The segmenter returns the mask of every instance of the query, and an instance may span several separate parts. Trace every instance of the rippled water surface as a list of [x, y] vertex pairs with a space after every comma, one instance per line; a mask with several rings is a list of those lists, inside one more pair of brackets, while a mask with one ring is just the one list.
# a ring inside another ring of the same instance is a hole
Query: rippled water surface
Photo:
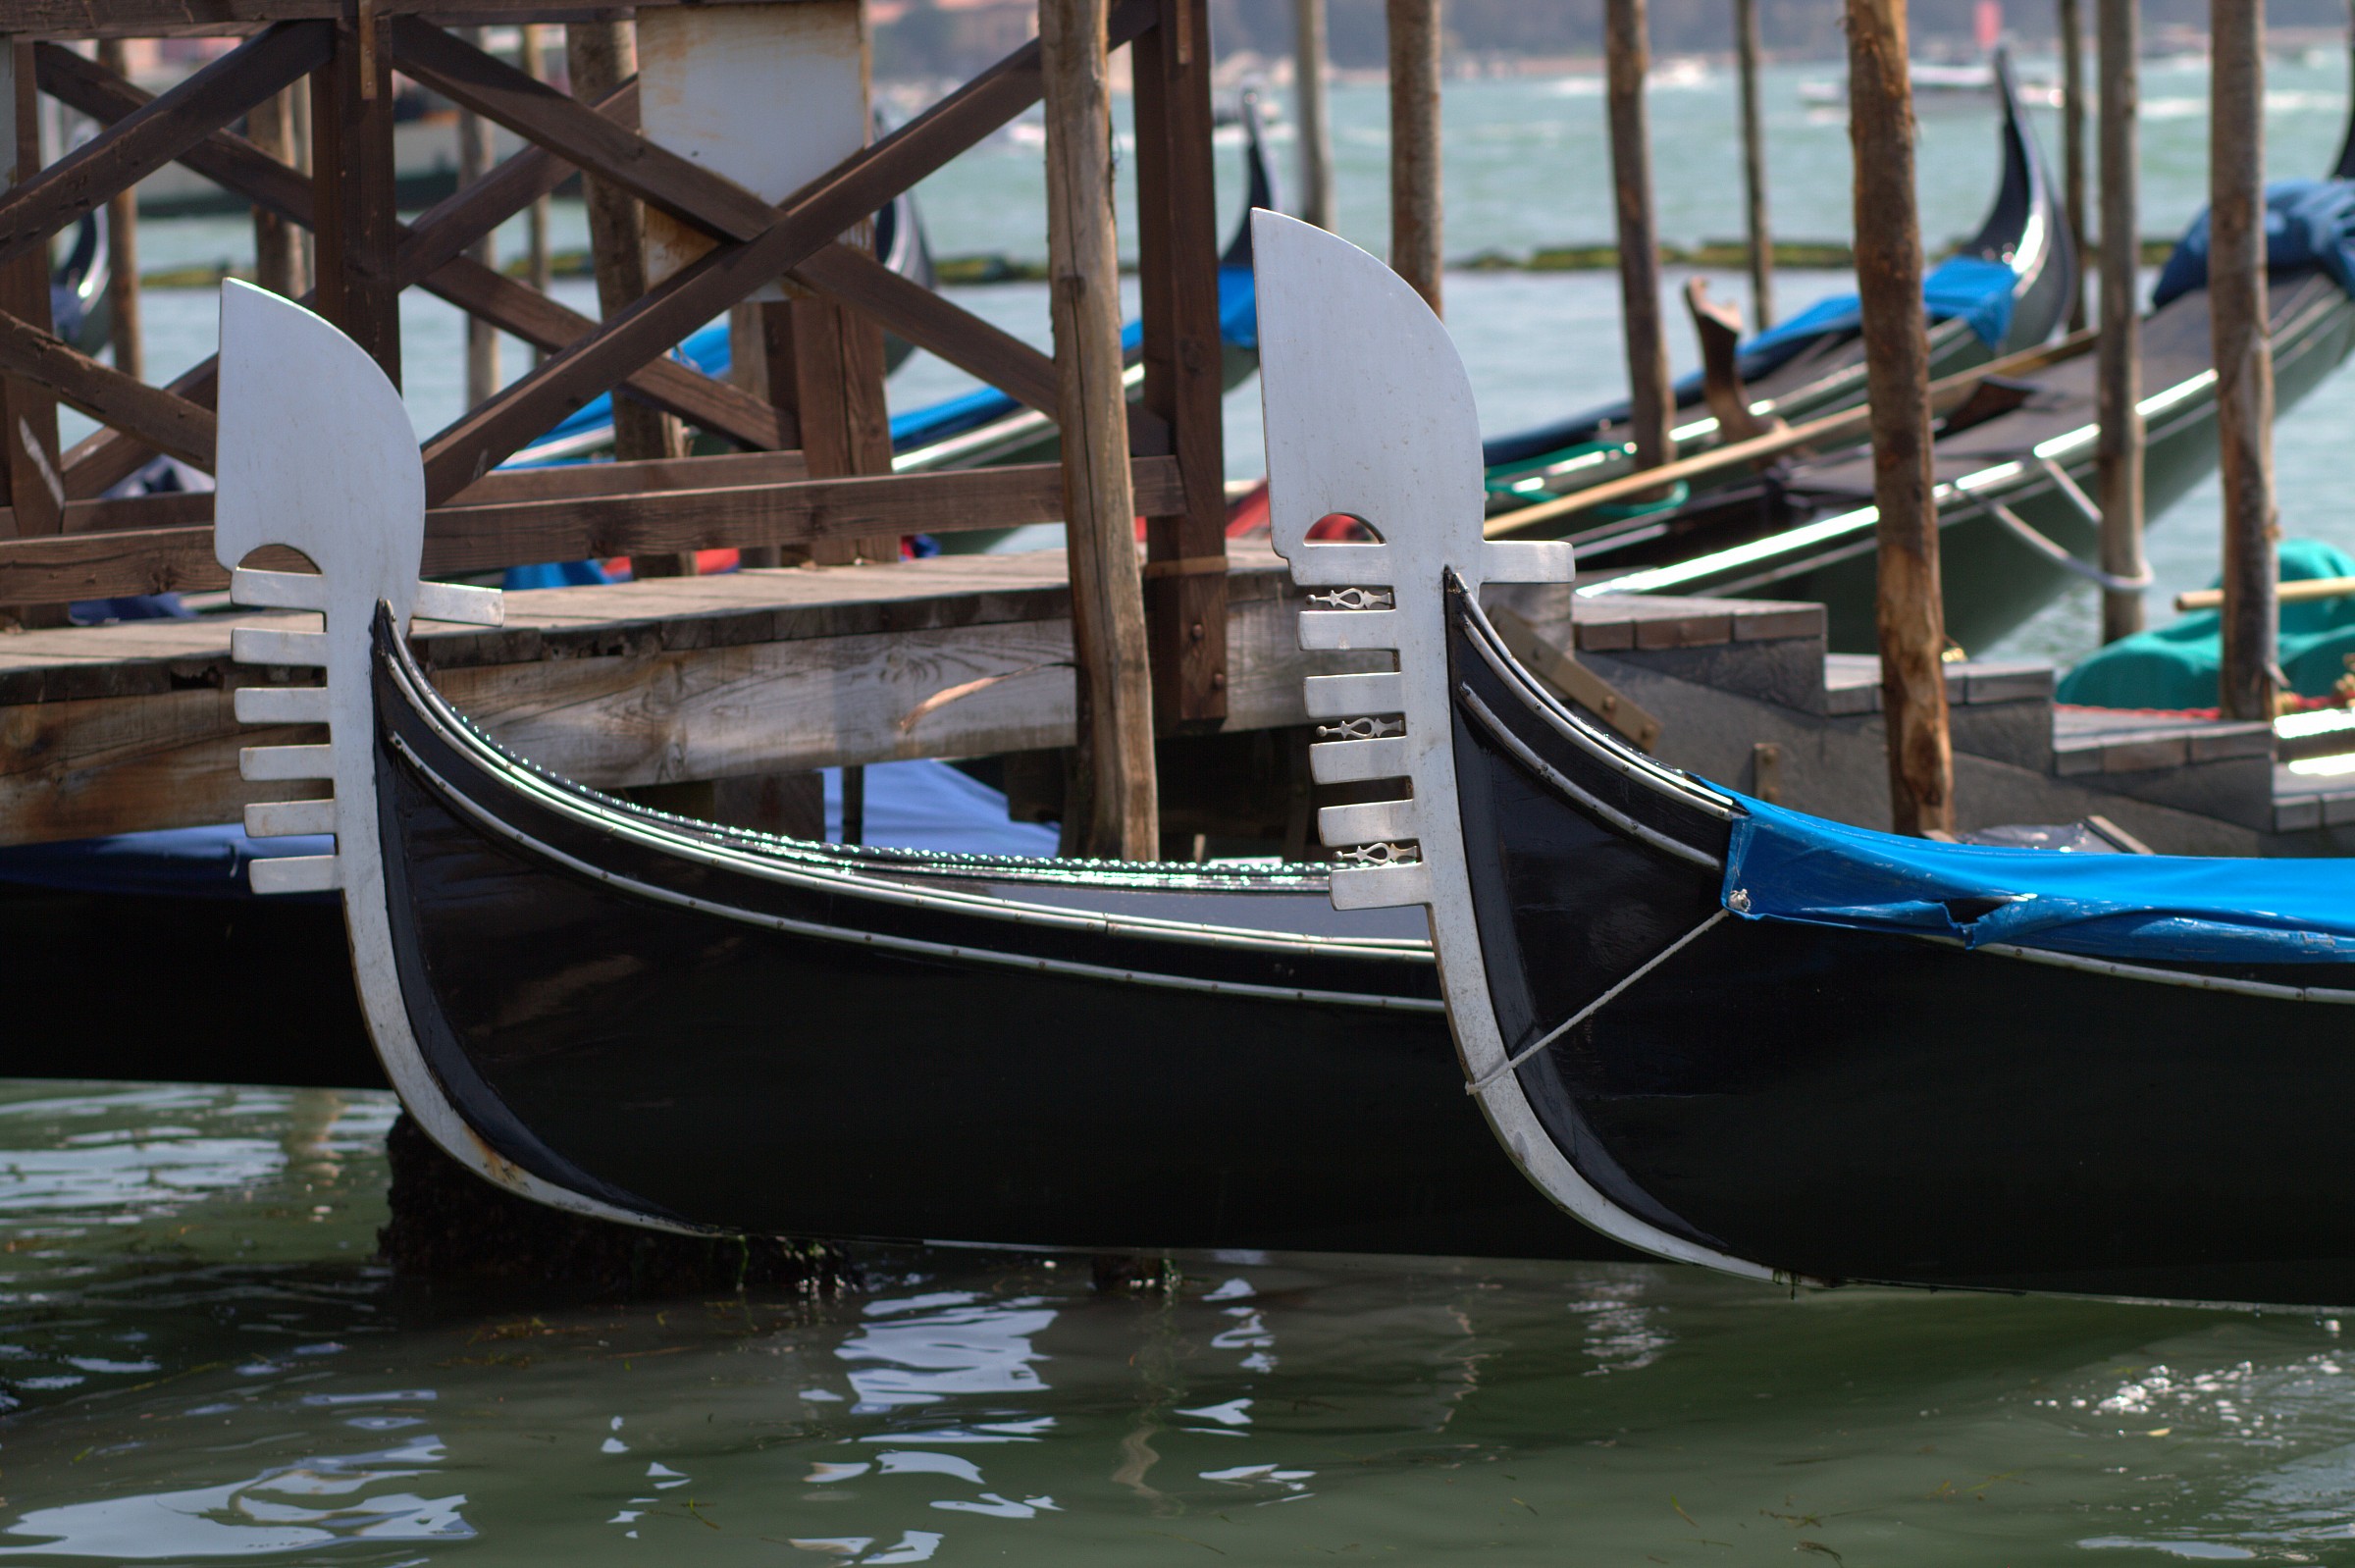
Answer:
[[866, 1288], [829, 1300], [760, 1292], [621, 1307], [396, 1286], [368, 1255], [384, 1212], [386, 1095], [197, 1087], [0, 1084], [0, 1555], [43, 1561], [374, 1564], [610, 1562], [1084, 1563], [1429, 1561], [1443, 1551], [1507, 1563], [2355, 1562], [2355, 1357], [2334, 1321], [1867, 1290], [1794, 1295], [1674, 1268], [1196, 1256], [1165, 1291], [1099, 1296], [1083, 1260], [912, 1250], [862, 1252]]

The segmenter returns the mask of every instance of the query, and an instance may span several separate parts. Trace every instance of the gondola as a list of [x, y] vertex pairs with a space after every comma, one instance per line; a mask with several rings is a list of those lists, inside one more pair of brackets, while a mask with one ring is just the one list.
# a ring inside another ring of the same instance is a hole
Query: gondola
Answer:
[[[397, 394], [370, 360], [326, 323], [276, 295], [233, 284], [224, 291], [216, 547], [240, 603], [325, 611], [325, 633], [239, 627], [236, 657], [325, 669], [325, 686], [241, 688], [236, 710], [248, 723], [326, 723], [326, 747], [248, 751], [247, 776], [330, 778], [333, 799], [248, 809], [253, 835], [333, 834], [333, 853], [260, 860], [249, 868], [256, 893], [340, 895], [362, 1010], [386, 1075], [429, 1135], [484, 1177], [556, 1207], [651, 1227], [1114, 1248], [1178, 1246], [1531, 1255], [1581, 1242], [1502, 1161], [1459, 1091], [1423, 920], [1334, 912], [1322, 873], [915, 855], [766, 837], [654, 812], [552, 777], [488, 739], [436, 694], [403, 641], [409, 617], [495, 621], [497, 593], [415, 581], [424, 525], [420, 459]], [[237, 568], [265, 543], [290, 544], [321, 569], [316, 577]]]
[[[1982, 418], [1971, 403], [1938, 435], [1935, 467], [1948, 635], [1967, 651], [1998, 643], [2075, 582], [2104, 580], [2098, 559], [2096, 361], [2086, 354], [1996, 384], [2003, 395]], [[1873, 646], [1874, 512], [1868, 454], [1848, 450], [1726, 486], [1671, 512], [1608, 519], [1570, 534], [1590, 582], [1579, 592], [1778, 598], [1824, 602], [1833, 650], [1867, 653]], [[2144, 498], [2151, 523], [2207, 478], [2217, 461], [2212, 355], [2206, 289], [2195, 287], [2152, 310], [2142, 322], [2142, 412], [2146, 429]], [[2287, 412], [2337, 369], [2355, 344], [2355, 298], [2322, 265], [2275, 269], [2268, 293], [2277, 412]], [[2355, 180], [2355, 121], [2329, 178]]]
[[[1948, 375], [2045, 340], [2066, 317], [2078, 287], [2079, 261], [2054, 180], [2024, 114], [2009, 58], [1999, 52], [1993, 67], [2002, 110], [1998, 131], [2003, 168], [1997, 195], [1978, 232], [1924, 281], [1933, 377]], [[1795, 423], [1864, 400], [1863, 360], [1856, 295], [1832, 298], [1743, 344], [1737, 362], [1755, 418]], [[1632, 468], [1627, 402], [1623, 400], [1533, 429], [1488, 440], [1483, 447], [1491, 508], [1501, 512], [1619, 476]], [[1678, 456], [1691, 456], [1721, 444], [1718, 420], [1706, 410], [1703, 377], [1697, 373], [1677, 383], [1677, 407], [1692, 414], [1672, 429]]]
[[[1437, 318], [1378, 261], [1329, 235], [1272, 215], [1258, 219], [1274, 537], [1303, 585], [1354, 587], [1353, 607], [1303, 614], [1304, 644], [1397, 650], [1395, 674], [1311, 679], [1312, 713], [1390, 716], [1394, 738], [1334, 741], [1311, 751], [1318, 777], [1406, 780], [1403, 799], [1326, 810], [1319, 829], [1353, 863], [1332, 877], [1336, 909], [1427, 908], [1464, 1074], [1510, 1159], [1569, 1216], [1641, 1250], [1762, 1280], [2059, 1292], [2177, 1302], [2323, 1307], [2355, 1303], [2355, 1164], [2337, 1124], [2355, 1004], [2355, 900], [2336, 862], [2092, 857], [1938, 844], [1842, 826], [1772, 807], [1658, 764], [1555, 702], [1514, 659], [1482, 611], [1486, 583], [1568, 581], [1572, 546], [1483, 539], [1477, 424], [1467, 379]], [[1308, 544], [1308, 528], [1334, 511], [1366, 518], [1380, 544]]]

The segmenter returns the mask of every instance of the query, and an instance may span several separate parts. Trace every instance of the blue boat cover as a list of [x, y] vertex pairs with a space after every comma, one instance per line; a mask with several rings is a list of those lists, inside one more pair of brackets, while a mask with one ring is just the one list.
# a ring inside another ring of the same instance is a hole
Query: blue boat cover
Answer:
[[[868, 845], [952, 854], [1053, 859], [1057, 855], [1059, 832], [1052, 826], [1009, 820], [1006, 796], [944, 761], [917, 759], [866, 766], [862, 841]], [[826, 768], [824, 774], [827, 839], [839, 842], [842, 835], [841, 768]]]
[[2139, 964], [2193, 962], [2272, 965], [2344, 961], [2355, 956], [2355, 874], [2342, 860], [2269, 860], [2079, 854], [1939, 843], [1850, 827], [1737, 796], [1749, 814], [1735, 822], [1722, 895], [1746, 894], [1744, 916], [1874, 932], [1957, 938], [1969, 948], [1996, 942]]
[[[2266, 197], [2265, 234], [2269, 273], [2319, 265], [2346, 291], [2355, 295], [2355, 182], [2302, 179], [2268, 183]], [[2154, 309], [2207, 285], [2210, 237], [2208, 210], [2201, 211], [2170, 256], [2154, 290]]]
[[[86, 840], [11, 847], [0, 851], [0, 881], [70, 891], [122, 895], [239, 898], [250, 896], [246, 870], [256, 859], [334, 854], [332, 835], [252, 839], [236, 824], [130, 833]], [[333, 900], [335, 894], [293, 895], [306, 900]]]
[[[1999, 347], [2010, 327], [2015, 303], [2016, 273], [2006, 263], [1960, 255], [1941, 264], [1923, 279], [1925, 310], [1932, 321], [1962, 319], [1989, 347]], [[1860, 328], [1860, 299], [1852, 293], [1826, 297], [1802, 313], [1744, 342], [1738, 353], [1738, 368], [1745, 381], [1759, 380], [1822, 337], [1852, 333]], [[1526, 461], [1583, 441], [1600, 424], [1626, 422], [1631, 405], [1623, 400], [1538, 428], [1489, 440], [1484, 444], [1484, 463], [1490, 467]], [[1677, 381], [1674, 393], [1680, 407], [1702, 396], [1704, 378], [1698, 371]]]
[[[2073, 667], [2059, 684], [2056, 700], [2068, 705], [2120, 708], [2188, 709], [2214, 708], [2220, 704], [2221, 611], [2191, 611], [2171, 623], [2112, 642]], [[2355, 653], [2355, 597], [2316, 601], [2283, 601], [2278, 607], [2278, 661], [2294, 692], [2309, 698], [2330, 698]], [[2355, 576], [2355, 556], [2318, 540], [2286, 540], [2278, 549], [2278, 575], [2283, 581]]]

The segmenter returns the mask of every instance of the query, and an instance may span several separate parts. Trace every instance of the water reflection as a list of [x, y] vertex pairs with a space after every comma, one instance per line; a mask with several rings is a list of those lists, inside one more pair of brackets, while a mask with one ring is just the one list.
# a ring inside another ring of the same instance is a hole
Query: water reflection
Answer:
[[66, 1089], [0, 1085], [0, 1385], [18, 1407], [0, 1422], [0, 1555], [47, 1561], [604, 1563], [660, 1555], [881, 1564], [1007, 1558], [1049, 1565], [1485, 1551], [1504, 1562], [2035, 1561], [2093, 1550], [2105, 1561], [2341, 1561], [2355, 1554], [2355, 1378], [2335, 1322], [1883, 1291], [1795, 1296], [1679, 1270], [1286, 1259], [1190, 1260], [1171, 1290], [1106, 1297], [1060, 1260], [899, 1251], [867, 1254], [868, 1292], [834, 1302], [746, 1296], [623, 1306], [397, 1288], [366, 1260], [382, 1211], [384, 1099], [184, 1087]]

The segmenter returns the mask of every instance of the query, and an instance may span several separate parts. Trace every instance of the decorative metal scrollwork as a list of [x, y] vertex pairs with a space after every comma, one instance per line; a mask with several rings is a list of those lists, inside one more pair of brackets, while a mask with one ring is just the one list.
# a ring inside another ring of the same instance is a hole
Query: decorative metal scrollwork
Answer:
[[1308, 596], [1309, 602], [1324, 608], [1341, 610], [1390, 609], [1395, 607], [1395, 597], [1391, 590], [1350, 587]]
[[1381, 717], [1360, 717], [1339, 722], [1319, 724], [1316, 728], [1315, 737], [1319, 742], [1373, 739], [1399, 736], [1406, 732], [1403, 719]]
[[1391, 842], [1383, 842], [1335, 851], [1335, 861], [1354, 866], [1369, 867], [1418, 862], [1422, 858], [1416, 845]]

